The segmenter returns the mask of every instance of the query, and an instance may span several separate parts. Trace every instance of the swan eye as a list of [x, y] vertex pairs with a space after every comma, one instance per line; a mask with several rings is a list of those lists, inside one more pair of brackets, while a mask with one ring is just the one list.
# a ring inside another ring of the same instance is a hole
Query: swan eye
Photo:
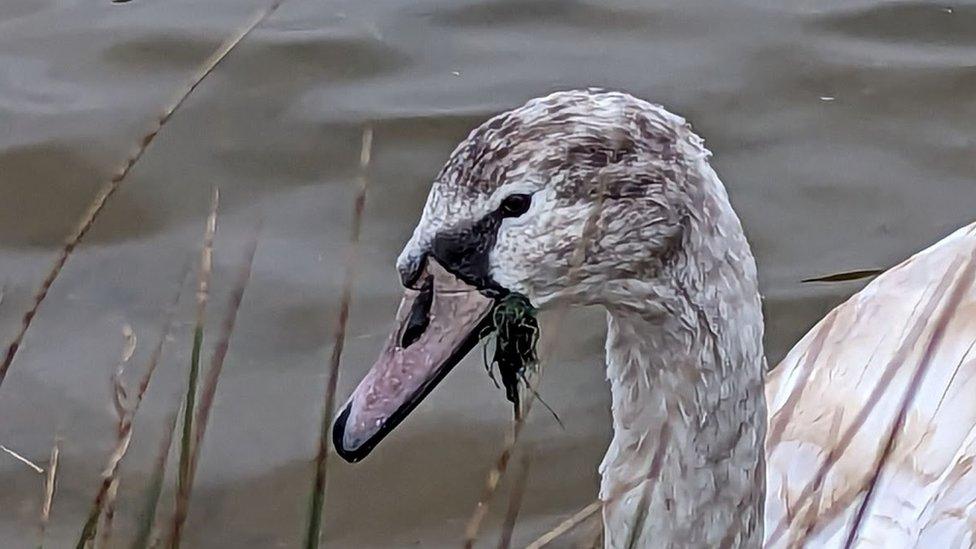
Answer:
[[503, 217], [517, 217], [525, 213], [530, 208], [532, 197], [530, 194], [514, 194], [505, 198], [499, 207], [499, 211]]

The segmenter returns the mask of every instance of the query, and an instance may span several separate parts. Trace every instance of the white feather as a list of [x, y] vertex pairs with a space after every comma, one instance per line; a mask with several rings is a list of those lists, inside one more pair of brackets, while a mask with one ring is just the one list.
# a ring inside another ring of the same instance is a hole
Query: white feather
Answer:
[[767, 545], [773, 547], [811, 546], [843, 547], [850, 538], [858, 546], [919, 547], [971, 547], [976, 495], [976, 474], [971, 467], [976, 455], [976, 260], [976, 224], [967, 226], [887, 272], [828, 315], [801, 340], [768, 378], [766, 390], [770, 410], [767, 446], [768, 488], [766, 511]]

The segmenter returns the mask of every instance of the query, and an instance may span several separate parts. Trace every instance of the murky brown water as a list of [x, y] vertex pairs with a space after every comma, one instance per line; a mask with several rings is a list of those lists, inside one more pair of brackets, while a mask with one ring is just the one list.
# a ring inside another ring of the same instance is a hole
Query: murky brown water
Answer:
[[[0, 443], [43, 463], [55, 436], [63, 437], [61, 477], [48, 536], [49, 547], [73, 546], [115, 435], [108, 379], [120, 350], [122, 324], [131, 323], [140, 339], [134, 364], [143, 365], [184, 265], [199, 243], [211, 185], [220, 185], [223, 199], [211, 320], [216, 328], [241, 252], [242, 236], [260, 215], [266, 225], [210, 424], [189, 524], [188, 545], [195, 547], [292, 547], [300, 544], [327, 358], [342, 278], [361, 125], [375, 124], [376, 145], [351, 325], [338, 393], [343, 400], [375, 356], [401, 293], [391, 264], [417, 218], [430, 179], [460, 137], [489, 115], [555, 89], [593, 85], [624, 89], [683, 113], [705, 137], [757, 252], [767, 304], [771, 362], [857, 284], [800, 285], [800, 278], [840, 270], [888, 265], [976, 217], [976, 69], [976, 4], [841, 2], [604, 2], [572, 0], [290, 1], [233, 52], [165, 127], [66, 268], [44, 305], [0, 393]], [[260, 0], [137, 0], [118, 6], [106, 0], [5, 0], [0, 7], [0, 279], [0, 341], [9, 341], [58, 248], [92, 198], [202, 61], [264, 2]], [[325, 539], [330, 547], [456, 546], [508, 424], [510, 408], [474, 358], [462, 366], [362, 465], [331, 462]], [[538, 409], [524, 439], [534, 461], [516, 541], [527, 542], [594, 498], [598, 481], [596, 467], [609, 439], [608, 393], [602, 373], [602, 318], [598, 311], [576, 311], [543, 385], [543, 396], [563, 417], [565, 432]], [[144, 403], [124, 470], [115, 540], [131, 534], [166, 415], [177, 405], [187, 362], [192, 300], [188, 290], [182, 303], [179, 329]], [[4, 548], [34, 545], [42, 477], [0, 453], [0, 539]], [[494, 544], [497, 511], [483, 538]]]

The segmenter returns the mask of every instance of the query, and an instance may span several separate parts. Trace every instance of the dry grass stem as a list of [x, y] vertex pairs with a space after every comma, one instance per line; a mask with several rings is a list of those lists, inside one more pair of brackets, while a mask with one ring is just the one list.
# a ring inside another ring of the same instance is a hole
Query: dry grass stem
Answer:
[[572, 516], [527, 546], [526, 549], [542, 549], [558, 538], [570, 531], [578, 525], [597, 513], [602, 509], [602, 504], [599, 500], [588, 505]]
[[[598, 515], [594, 514], [587, 518], [583, 523], [588, 523], [585, 530], [580, 533], [579, 538], [578, 549], [602, 549], [604, 546], [604, 530], [602, 521]], [[598, 520], [589, 520], [594, 517]]]
[[[470, 549], [474, 546], [482, 523], [489, 511], [490, 503], [502, 477], [506, 472], [509, 461], [519, 440], [536, 395], [536, 391], [531, 391], [525, 398], [524, 410], [515, 421], [512, 429], [507, 436], [503, 447], [485, 481], [485, 487], [474, 511], [466, 526], [464, 548]], [[568, 277], [571, 282], [578, 281], [584, 261], [587, 244], [595, 240], [599, 228], [597, 223], [603, 210], [607, 184], [606, 178], [600, 178], [596, 192], [596, 200], [589, 212], [579, 241], [574, 249], [570, 262]], [[555, 339], [548, 339], [547, 345], [539, 354], [540, 358], [535, 379], [536, 387], [541, 381], [544, 367], [552, 355]], [[559, 326], [565, 317], [564, 313], [552, 315], [555, 320], [551, 328], [552, 333], [560, 333]]]
[[112, 386], [113, 405], [119, 419], [120, 425], [127, 412], [128, 391], [123, 378], [126, 366], [134, 353], [137, 343], [137, 338], [131, 326], [126, 323], [122, 329], [124, 342], [121, 357], [111, 378]]
[[219, 191], [215, 186], [212, 192], [210, 211], [207, 220], [200, 255], [197, 282], [195, 322], [190, 365], [187, 382], [187, 390], [184, 398], [183, 421], [181, 436], [181, 447], [178, 472], [176, 500], [173, 524], [173, 538], [171, 542], [178, 548], [179, 541], [189, 502], [189, 489], [192, 448], [193, 423], [205, 321], [213, 263], [213, 245], [216, 229], [219, 200]]
[[131, 545], [131, 549], [146, 549], [159, 541], [158, 536], [153, 539], [156, 513], [162, 491], [163, 484], [172, 442], [178, 423], [178, 406], [170, 415], [166, 423], [167, 427], [160, 442], [144, 506], [140, 514], [141, 520], [136, 536]]
[[167, 105], [151, 128], [142, 138], [134, 150], [123, 163], [122, 167], [99, 191], [82, 217], [75, 230], [67, 237], [58, 257], [36, 293], [30, 309], [24, 314], [20, 329], [8, 347], [6, 354], [0, 366], [0, 386], [1, 386], [31, 324], [45, 298], [70, 256], [91, 228], [109, 200], [115, 193], [165, 125], [204, 79], [211, 74], [214, 70], [241, 41], [280, 6], [284, 0], [273, 0], [268, 6], [257, 11], [247, 24], [219, 45], [197, 70], [188, 82]]
[[20, 454], [6, 447], [7, 446], [0, 445], [0, 450], [14, 458], [27, 466], [39, 474], [44, 474], [44, 469], [29, 460]]
[[[652, 495], [662, 468], [666, 450], [670, 443], [671, 432], [669, 423], [665, 422], [661, 427], [657, 440], [657, 445], [650, 464], [649, 469], [643, 480], [643, 485], [637, 508], [637, 514], [631, 529], [627, 545], [628, 549], [634, 549], [647, 518], [647, 502]], [[665, 405], [669, 407], [669, 417], [677, 417], [679, 413], [666, 401]], [[613, 498], [622, 497], [628, 491], [622, 491]], [[724, 547], [725, 543], [720, 545]]]
[[823, 276], [809, 278], [801, 280], [801, 283], [826, 282], [843, 282], [867, 279], [877, 276], [883, 273], [886, 269], [862, 269], [831, 274]]
[[[244, 295], [245, 290], [249, 282], [259, 237], [261, 223], [258, 224], [248, 241], [238, 278], [231, 294], [229, 305], [221, 326], [221, 330], [209, 368], [200, 393], [200, 403], [196, 410], [192, 440], [189, 446], [190, 452], [186, 474], [180, 486], [174, 518], [171, 546], [175, 549], [180, 545], [182, 532], [188, 513], [190, 500], [202, 443], [213, 405], [217, 387]], [[191, 409], [188, 405], [184, 413], [191, 413]]]
[[109, 458], [108, 463], [102, 474], [102, 480], [76, 545], [76, 549], [83, 549], [93, 541], [97, 530], [99, 520], [116, 478], [118, 467], [131, 441], [131, 412], [127, 406], [128, 395], [123, 379], [124, 372], [126, 365], [134, 353], [137, 339], [130, 325], [124, 325], [123, 330], [123, 346], [119, 363], [112, 377], [113, 385], [113, 403], [119, 418], [117, 444]]
[[230, 340], [234, 330], [246, 288], [249, 283], [259, 238], [261, 224], [260, 221], [249, 239], [237, 281], [232, 292], [226, 315], [223, 320], [220, 334], [201, 392], [200, 401], [196, 414], [194, 435], [190, 463], [188, 489], [192, 489], [199, 458], [200, 450], [213, 405], [219, 379], [229, 347]]
[[338, 373], [346, 335], [346, 327], [351, 303], [352, 291], [357, 263], [359, 243], [368, 182], [368, 172], [371, 161], [373, 134], [372, 128], [368, 125], [363, 132], [359, 169], [357, 194], [355, 198], [350, 238], [350, 245], [347, 252], [345, 277], [340, 302], [340, 308], [334, 336], [333, 349], [328, 367], [322, 421], [319, 436], [312, 490], [309, 506], [308, 526], [304, 545], [305, 549], [316, 549], [319, 545], [329, 449], [329, 431], [332, 422]]
[[[514, 422], [511, 430], [506, 437], [505, 442], [500, 452], [486, 478], [484, 488], [477, 505], [466, 526], [464, 548], [471, 549], [477, 540], [481, 525], [487, 516], [490, 509], [490, 503], [507, 469], [536, 398], [536, 392], [531, 390], [525, 398], [521, 413]], [[535, 386], [539, 385], [546, 364], [551, 357], [554, 345], [555, 339], [548, 338], [544, 349], [539, 353], [540, 357], [535, 376]], [[559, 333], [558, 327], [561, 323], [564, 315], [558, 313], [552, 326], [554, 333]]]
[[[622, 489], [610, 495], [604, 502], [598, 501], [590, 504], [572, 517], [541, 537], [528, 547], [535, 548], [542, 547], [568, 532], [577, 525], [594, 514], [605, 505], [614, 502], [628, 494], [631, 489], [644, 484], [638, 506], [638, 512], [627, 543], [627, 548], [634, 547], [638, 532], [646, 518], [646, 501], [652, 494], [663, 463], [664, 453], [671, 435], [669, 426], [665, 424], [661, 428], [657, 439], [659, 443], [654, 453], [646, 475], [627, 489]], [[602, 524], [599, 532], [602, 533]]]
[[509, 549], [511, 545], [511, 541], [520, 510], [528, 479], [531, 457], [527, 454], [522, 457], [519, 475], [517, 476], [509, 498], [509, 504], [506, 513], [498, 546], [499, 549]]
[[489, 510], [489, 504], [508, 466], [511, 457], [525, 423], [525, 419], [530, 411], [533, 400], [530, 395], [525, 401], [524, 412], [515, 422], [513, 428], [507, 437], [505, 444], [486, 480], [485, 487], [475, 510], [466, 527], [464, 547], [470, 549], [474, 546], [481, 525]]
[[113, 526], [116, 499], [120, 480], [117, 474], [113, 478], [108, 490], [105, 505], [102, 524], [100, 527], [100, 539], [98, 547], [105, 549], [109, 547]]
[[[102, 474], [102, 481], [96, 494], [86, 522], [76, 545], [79, 549], [93, 541], [98, 525], [98, 521], [104, 508], [105, 526], [102, 531], [102, 538], [107, 542], [114, 513], [114, 503], [119, 481], [119, 466], [127, 451], [132, 437], [134, 420], [153, 375], [160, 361], [165, 344], [170, 334], [176, 309], [179, 302], [186, 273], [184, 268], [178, 288], [166, 312], [160, 333], [134, 395], [130, 396], [129, 391], [123, 380], [124, 368], [133, 355], [136, 345], [136, 338], [129, 326], [124, 326], [124, 335], [125, 341], [120, 362], [113, 377], [113, 393], [115, 409], [119, 417], [117, 432], [117, 443]], [[100, 545], [105, 547], [106, 543]]]
[[56, 490], [56, 486], [60, 449], [60, 440], [56, 440], [51, 452], [44, 487], [44, 495], [41, 509], [41, 513], [39, 533], [39, 547], [43, 547], [47, 526], [49, 522]]
[[[474, 547], [482, 523], [487, 516], [490, 509], [490, 503], [508, 467], [511, 458], [519, 441], [536, 396], [535, 391], [530, 391], [525, 399], [521, 415], [515, 420], [511, 430], [506, 437], [504, 445], [486, 479], [484, 489], [476, 507], [466, 526], [464, 548], [469, 549]], [[535, 383], [538, 387], [546, 361], [550, 357], [554, 341], [550, 339], [544, 350], [540, 355], [546, 357], [546, 360], [540, 360], [535, 378]], [[555, 321], [554, 328], [560, 323], [564, 315], [557, 315]], [[559, 333], [557, 328], [553, 333]]]

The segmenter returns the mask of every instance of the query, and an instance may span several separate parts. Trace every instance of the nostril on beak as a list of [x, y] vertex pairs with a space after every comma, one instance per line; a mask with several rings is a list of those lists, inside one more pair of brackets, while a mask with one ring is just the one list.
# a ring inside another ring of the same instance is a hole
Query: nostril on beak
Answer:
[[401, 336], [400, 345], [401, 348], [407, 348], [419, 339], [427, 329], [430, 319], [429, 315], [433, 298], [433, 276], [428, 276], [425, 280], [410, 310], [404, 330]]

